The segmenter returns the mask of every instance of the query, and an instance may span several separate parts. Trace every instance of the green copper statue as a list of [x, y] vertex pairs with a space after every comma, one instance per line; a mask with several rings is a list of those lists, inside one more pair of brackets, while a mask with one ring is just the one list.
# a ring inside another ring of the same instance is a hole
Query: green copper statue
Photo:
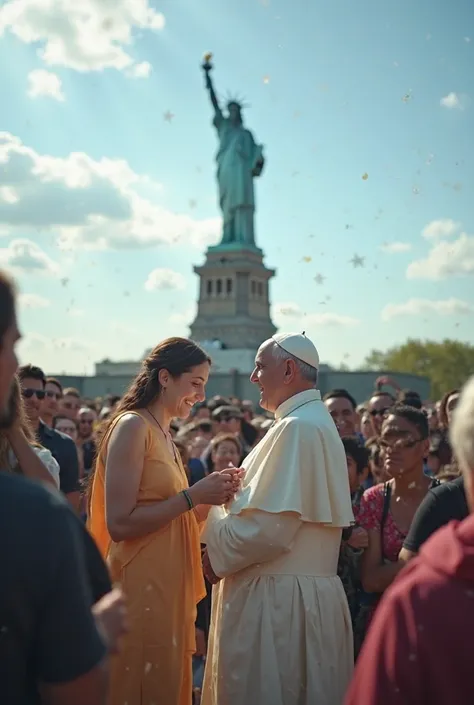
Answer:
[[218, 101], [210, 75], [212, 69], [211, 54], [206, 54], [202, 68], [205, 74], [206, 87], [209, 93], [211, 102], [215, 112], [213, 122], [218, 134], [219, 145], [216, 157], [217, 165], [217, 177], [219, 189], [219, 201], [223, 216], [223, 233], [220, 245], [234, 244], [255, 247], [254, 224], [255, 203], [253, 179], [261, 174], [264, 166], [263, 147], [255, 143], [252, 133], [244, 128], [241, 114], [242, 106], [237, 100], [231, 100], [228, 104], [228, 117], [224, 116]]

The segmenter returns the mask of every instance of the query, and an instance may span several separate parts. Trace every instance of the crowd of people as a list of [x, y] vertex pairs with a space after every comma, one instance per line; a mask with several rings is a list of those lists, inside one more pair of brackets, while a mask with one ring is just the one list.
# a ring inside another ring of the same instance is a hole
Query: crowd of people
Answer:
[[0, 687], [5, 705], [44, 703], [76, 705], [281, 705], [472, 704], [474, 693], [469, 671], [468, 640], [474, 615], [474, 521], [469, 512], [474, 503], [474, 379], [435, 402], [421, 399], [415, 391], [399, 389], [393, 378], [380, 377], [370, 398], [359, 405], [348, 390], [333, 389], [321, 399], [317, 386], [319, 355], [305, 334], [279, 334], [261, 344], [251, 379], [260, 389], [260, 403], [218, 396], [206, 400], [205, 388], [212, 362], [203, 349], [188, 339], [168, 338], [153, 349], [123, 396], [87, 399], [31, 363], [18, 368], [14, 347], [19, 338], [13, 282], [0, 272], [0, 515], [4, 579], [0, 586]]

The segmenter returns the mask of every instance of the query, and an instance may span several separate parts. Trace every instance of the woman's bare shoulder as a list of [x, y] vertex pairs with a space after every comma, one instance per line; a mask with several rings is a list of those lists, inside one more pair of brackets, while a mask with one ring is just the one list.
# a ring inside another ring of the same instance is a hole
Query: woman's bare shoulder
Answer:
[[111, 433], [111, 439], [123, 438], [124, 436], [135, 435], [145, 435], [148, 431], [149, 425], [143, 416], [136, 412], [125, 412], [116, 422]]

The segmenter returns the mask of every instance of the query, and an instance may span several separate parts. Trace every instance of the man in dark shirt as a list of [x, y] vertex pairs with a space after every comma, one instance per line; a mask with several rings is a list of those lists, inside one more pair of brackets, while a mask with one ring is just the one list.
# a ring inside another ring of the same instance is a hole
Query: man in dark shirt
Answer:
[[93, 599], [88, 581], [78, 521], [60, 495], [26, 479], [0, 472], [0, 564], [3, 570], [0, 585], [0, 701], [10, 705], [20, 705], [40, 702], [39, 687], [55, 702], [96, 704], [105, 702], [107, 680], [103, 662], [107, 650], [98, 632], [91, 610]]
[[40, 368], [30, 365], [25, 365], [19, 368], [18, 373], [21, 382], [23, 399], [30, 423], [37, 436], [39, 442], [50, 451], [58, 463], [60, 470], [60, 488], [76, 511], [79, 507], [80, 496], [79, 489], [79, 465], [77, 449], [72, 439], [46, 426], [41, 420], [41, 409], [45, 394], [46, 377]]
[[[99, 635], [98, 626], [112, 650], [124, 626], [120, 595], [110, 593], [90, 612], [94, 598], [87, 577], [87, 568], [94, 570], [100, 557], [89, 536], [89, 558], [86, 566], [81, 535], [85, 529], [59, 494], [19, 476], [0, 471], [0, 567], [0, 703], [7, 705], [33, 705], [41, 701], [58, 705], [105, 705], [107, 682], [105, 663], [106, 646]], [[8, 412], [8, 403], [13, 379], [18, 363], [14, 347], [20, 336], [16, 320], [14, 284], [0, 270], [0, 427], [7, 428], [11, 422]], [[101, 597], [111, 586], [102, 563], [94, 589], [95, 597]]]
[[429, 490], [419, 507], [414, 517], [400, 555], [400, 559], [407, 561], [414, 557], [422, 546], [432, 534], [452, 520], [463, 521], [469, 514], [464, 487], [464, 480], [462, 476], [453, 481], [441, 484]]

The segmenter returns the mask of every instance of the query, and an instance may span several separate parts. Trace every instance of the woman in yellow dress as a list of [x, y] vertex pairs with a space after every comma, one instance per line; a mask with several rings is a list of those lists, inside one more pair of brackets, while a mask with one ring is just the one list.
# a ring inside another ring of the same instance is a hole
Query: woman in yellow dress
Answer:
[[171, 338], [159, 344], [144, 361], [140, 371], [106, 425], [100, 441], [90, 500], [89, 528], [110, 568], [113, 580], [120, 583], [126, 595], [130, 629], [112, 663], [109, 705], [190, 705], [192, 690], [192, 655], [195, 649], [195, 630], [196, 605], [205, 595], [200, 556], [199, 524], [206, 519], [210, 505], [219, 505], [228, 501], [240, 483], [240, 471], [235, 469], [211, 474], [190, 488], [180, 456], [172, 441], [169, 429], [172, 418], [186, 418], [195, 403], [203, 401], [205, 386], [209, 376], [210, 360], [204, 351], [189, 339]]

